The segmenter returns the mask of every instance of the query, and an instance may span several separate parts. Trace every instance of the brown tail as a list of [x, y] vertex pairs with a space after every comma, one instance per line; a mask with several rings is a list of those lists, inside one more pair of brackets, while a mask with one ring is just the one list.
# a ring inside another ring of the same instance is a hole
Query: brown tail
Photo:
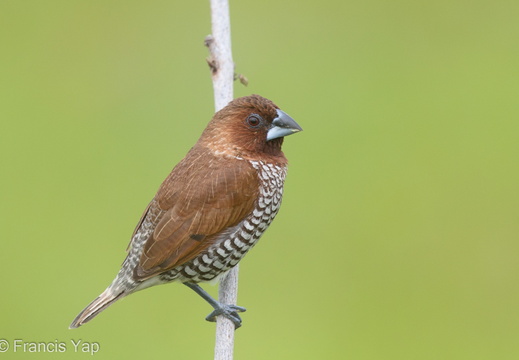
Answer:
[[124, 291], [114, 294], [109, 287], [85, 308], [74, 320], [69, 327], [69, 329], [77, 328], [91, 320], [101, 312], [117, 300], [125, 296], [126, 295]]

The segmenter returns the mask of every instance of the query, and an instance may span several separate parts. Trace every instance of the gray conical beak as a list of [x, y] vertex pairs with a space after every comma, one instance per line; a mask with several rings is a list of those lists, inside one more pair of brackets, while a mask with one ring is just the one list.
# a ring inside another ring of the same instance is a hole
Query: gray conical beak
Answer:
[[290, 116], [281, 110], [276, 109], [278, 115], [272, 122], [272, 124], [267, 134], [267, 141], [282, 137], [287, 136], [292, 134], [303, 130]]

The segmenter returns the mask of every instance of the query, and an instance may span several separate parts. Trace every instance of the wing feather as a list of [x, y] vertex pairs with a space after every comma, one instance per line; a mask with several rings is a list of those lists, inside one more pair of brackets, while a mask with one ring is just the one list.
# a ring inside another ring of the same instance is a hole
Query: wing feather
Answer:
[[175, 168], [162, 185], [155, 198], [164, 213], [158, 221], [152, 234], [146, 242], [138, 265], [133, 275], [138, 279], [149, 278], [190, 261], [206, 249], [227, 229], [237, 225], [247, 214], [252, 213], [259, 189], [259, 182], [256, 172], [247, 161], [216, 156], [208, 152], [201, 156], [194, 148]]

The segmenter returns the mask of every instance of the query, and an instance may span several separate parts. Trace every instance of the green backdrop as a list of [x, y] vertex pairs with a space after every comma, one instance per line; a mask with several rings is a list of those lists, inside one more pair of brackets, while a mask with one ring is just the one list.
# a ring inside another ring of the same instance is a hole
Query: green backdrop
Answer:
[[[519, 4], [515, 1], [338, 1], [231, 1], [233, 49], [237, 72], [248, 76], [249, 86], [235, 85], [236, 96], [258, 93], [273, 100], [303, 126], [305, 132], [286, 139], [284, 150], [290, 162], [283, 207], [272, 227], [241, 264], [239, 304], [248, 308], [236, 336], [235, 359], [471, 359], [517, 359], [519, 355], [519, 240], [519, 45]], [[152, 288], [123, 300], [77, 331], [66, 329], [76, 314], [111, 282], [121, 264], [133, 228], [164, 177], [193, 145], [215, 109], [203, 38], [211, 31], [208, 1], [26, 1], [4, 0], [0, 2], [0, 225], [0, 340], [1, 359], [85, 358], [91, 355], [74, 352], [72, 341], [101, 345], [95, 359], [212, 359], [215, 326], [203, 320], [211, 308], [189, 289], [175, 284]], [[66, 343], [63, 353], [31, 353], [20, 345], [29, 342]]]

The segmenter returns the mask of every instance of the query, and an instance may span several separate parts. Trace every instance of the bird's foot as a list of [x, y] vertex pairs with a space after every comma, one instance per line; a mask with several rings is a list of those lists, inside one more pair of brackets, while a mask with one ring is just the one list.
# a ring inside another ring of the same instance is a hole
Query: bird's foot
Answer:
[[213, 322], [216, 321], [216, 317], [220, 315], [224, 316], [231, 320], [234, 324], [236, 329], [240, 327], [242, 321], [237, 312], [245, 312], [246, 308], [234, 305], [223, 304], [214, 299], [204, 290], [196, 283], [187, 282], [183, 284], [194, 290], [198, 294], [211, 305], [215, 310], [207, 316], [205, 320]]
[[245, 312], [246, 308], [240, 306], [217, 303], [217, 305], [213, 304], [215, 310], [209, 314], [206, 318], [207, 321], [216, 322], [216, 317], [220, 315], [224, 316], [233, 322], [235, 326], [235, 330], [241, 326], [242, 321], [237, 312]]

